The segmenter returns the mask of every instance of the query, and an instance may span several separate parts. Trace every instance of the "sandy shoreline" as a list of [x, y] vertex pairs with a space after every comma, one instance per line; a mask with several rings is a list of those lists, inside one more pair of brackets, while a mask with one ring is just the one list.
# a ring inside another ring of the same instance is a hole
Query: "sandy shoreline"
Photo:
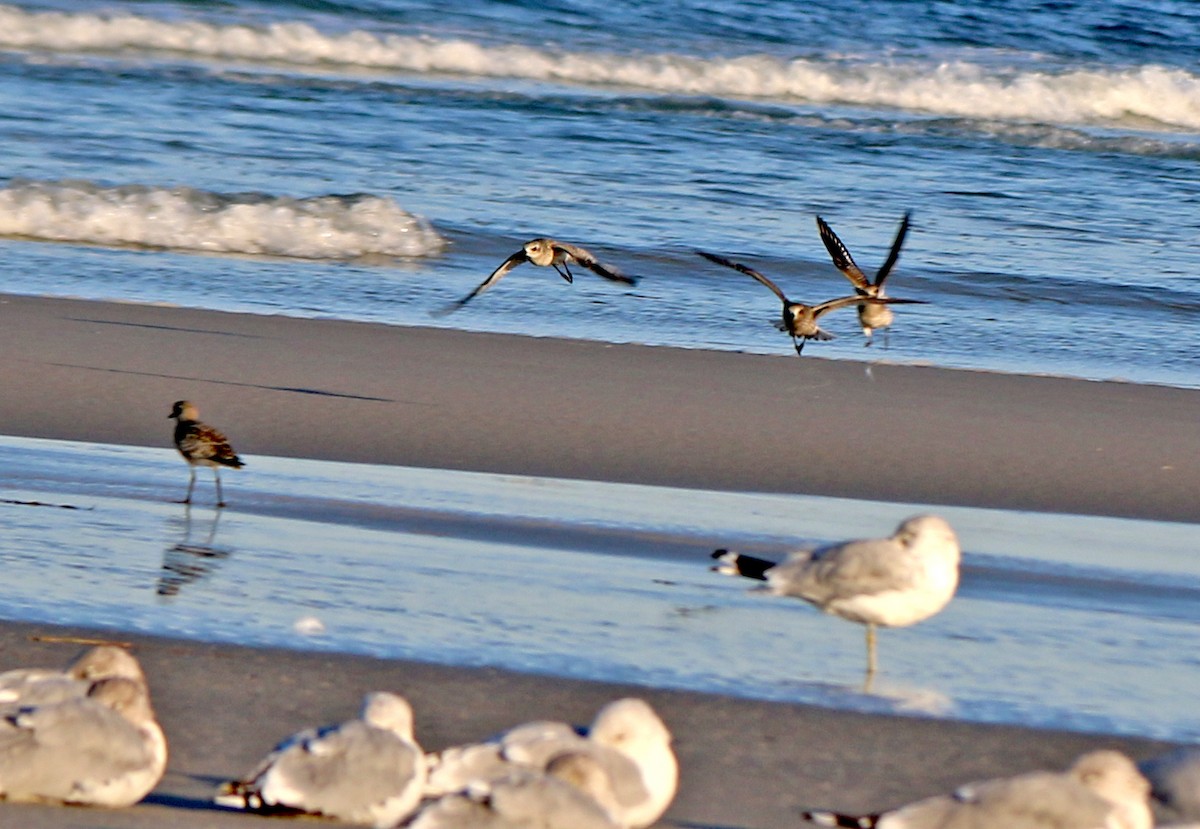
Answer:
[[[518, 722], [547, 717], [586, 723], [604, 702], [627, 695], [641, 696], [655, 706], [673, 732], [682, 770], [680, 792], [661, 825], [713, 829], [797, 827], [799, 809], [816, 806], [871, 810], [898, 804], [972, 780], [1037, 767], [1060, 767], [1091, 747], [1118, 747], [1140, 758], [1163, 750], [1163, 744], [1147, 740], [866, 714], [681, 692], [537, 677], [491, 669], [466, 669], [353, 656], [210, 645], [135, 635], [118, 637], [131, 644], [146, 669], [171, 752], [167, 775], [148, 800], [130, 809], [113, 811], [2, 804], [0, 818], [29, 829], [70, 826], [85, 829], [170, 826], [212, 828], [267, 824], [258, 818], [216, 808], [207, 801], [216, 780], [246, 771], [279, 738], [306, 726], [352, 717], [364, 692], [383, 689], [404, 693], [415, 705], [418, 739], [428, 751], [475, 739]], [[111, 637], [109, 633], [0, 622], [0, 667], [63, 664], [83, 648], [80, 644], [39, 641], [34, 637], [73, 635]]]
[[[0, 363], [0, 434], [168, 447], [170, 402], [187, 396], [231, 436], [243, 456], [272, 455], [733, 490], [770, 491], [1188, 521], [1200, 521], [1200, 458], [1193, 424], [1200, 391], [920, 368], [802, 359], [636, 347], [32, 297], [0, 296], [0, 342], [8, 359]], [[680, 794], [665, 823], [681, 828], [795, 827], [801, 807], [877, 810], [982, 777], [1061, 765], [1088, 748], [1114, 745], [1142, 758], [1160, 749], [1149, 740], [863, 714], [810, 707], [339, 655], [248, 649], [130, 635], [147, 670], [172, 750], [168, 775], [147, 803], [117, 813], [7, 805], [0, 809], [27, 827], [236, 826], [255, 819], [211, 808], [207, 800], [215, 780], [243, 772], [277, 739], [302, 726], [345, 719], [366, 690], [394, 689], [413, 699], [421, 743], [430, 750], [481, 737], [516, 722], [548, 716], [584, 722], [607, 700], [634, 692], [655, 704], [675, 734], [684, 775]], [[32, 641], [30, 635], [65, 631], [0, 622], [0, 667], [66, 663], [79, 646]]]
[[261, 454], [742, 491], [765, 491], [1200, 522], [1200, 441], [1194, 428], [1200, 390], [886, 365], [827, 360], [680, 350], [213, 312], [178, 308], [0, 295], [0, 341], [7, 359], [0, 364], [0, 434], [158, 446], [168, 445], [167, 412], [172, 401], [186, 396], [199, 404], [202, 415], [227, 431], [243, 455]]

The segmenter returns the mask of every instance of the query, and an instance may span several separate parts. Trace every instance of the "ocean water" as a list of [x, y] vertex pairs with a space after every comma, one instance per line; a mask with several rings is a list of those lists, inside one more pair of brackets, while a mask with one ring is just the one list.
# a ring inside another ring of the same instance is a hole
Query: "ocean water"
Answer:
[[[850, 311], [825, 318], [838, 339], [809, 345], [804, 354], [1200, 387], [1196, 332], [1200, 289], [1200, 7], [1188, 0], [1057, 2], [697, 0], [659, 4], [565, 0], [447, 4], [399, 0], [235, 2], [130, 0], [86, 4], [52, 0], [0, 5], [0, 290], [290, 315], [790, 355], [776, 299], [754, 280], [696, 257], [697, 248], [723, 254], [771, 275], [792, 298], [814, 303], [850, 293], [817, 237], [814, 216], [827, 218], [869, 274], [883, 261], [903, 213], [914, 217], [889, 293], [928, 302], [900, 308], [889, 338], [866, 350]], [[728, 544], [775, 554], [797, 543], [884, 533], [920, 506], [691, 492], [256, 458], [229, 486], [234, 506], [222, 513], [168, 503], [185, 475], [171, 452], [0, 439], [0, 557], [6, 569], [0, 617], [124, 627], [164, 634], [440, 660], [883, 710], [1200, 739], [1200, 723], [1185, 691], [1198, 687], [1194, 648], [1200, 580], [1192, 526], [951, 510], [968, 554], [960, 597], [935, 620], [881, 636], [882, 677], [863, 688], [861, 630], [791, 603], [766, 601], [707, 571], [707, 551]], [[582, 272], [571, 286], [546, 269], [520, 267], [455, 315], [433, 314], [470, 290], [526, 240], [543, 234], [582, 245], [641, 281], [630, 289]]]
[[[838, 340], [809, 345], [809, 354], [1200, 387], [1194, 324], [1200, 307], [1200, 9], [1188, 0], [1094, 2], [855, 0], [834, 4], [700, 0], [658, 4], [565, 0], [441, 4], [415, 0], [71, 3], [50, 1], [0, 5], [0, 127], [6, 154], [0, 177], [0, 291], [172, 303], [243, 311], [787, 354], [791, 343], [773, 327], [778, 301], [752, 279], [697, 258], [698, 247], [729, 256], [769, 274], [795, 299], [815, 303], [850, 292], [816, 237], [814, 215], [825, 216], [869, 274], [883, 261], [900, 216], [911, 209], [914, 225], [889, 286], [892, 294], [930, 303], [902, 308], [888, 342], [866, 351], [850, 311], [825, 318]], [[642, 280], [630, 289], [583, 274], [570, 287], [548, 270], [521, 267], [456, 315], [430, 315], [466, 293], [525, 240], [542, 234], [578, 243]]]
[[754, 594], [748, 582], [709, 571], [717, 545], [776, 557], [798, 545], [889, 533], [900, 520], [930, 507], [802, 496], [714, 492], [541, 478], [255, 457], [245, 471], [224, 475], [228, 509], [214, 510], [210, 475], [201, 475], [192, 507], [170, 502], [181, 496], [188, 476], [173, 450], [0, 437], [6, 473], [0, 484], [0, 558], [6, 577], [0, 596], [0, 616], [244, 644], [349, 652], [815, 704], [877, 712], [1200, 740], [1200, 718], [1190, 691], [1200, 684], [1194, 641], [1200, 618], [1200, 576], [1193, 525], [940, 507], [960, 536], [965, 555], [958, 595], [942, 613], [913, 627], [879, 632], [880, 674], [866, 682], [864, 629], [791, 600]]

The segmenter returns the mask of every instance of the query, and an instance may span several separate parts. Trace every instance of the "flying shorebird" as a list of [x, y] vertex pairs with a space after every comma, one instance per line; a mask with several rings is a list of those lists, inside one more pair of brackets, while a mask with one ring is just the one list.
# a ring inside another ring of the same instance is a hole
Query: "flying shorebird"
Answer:
[[899, 627], [912, 625], [936, 614], [948, 604], [956, 591], [959, 575], [960, 549], [955, 533], [943, 518], [922, 514], [903, 521], [889, 538], [848, 541], [819, 549], [794, 552], [780, 564], [719, 548], [711, 555], [721, 563], [711, 568], [717, 572], [765, 581], [764, 590], [772, 594], [803, 599], [826, 612], [867, 626], [867, 678], [876, 674], [876, 626]]
[[537, 238], [525, 243], [522, 249], [509, 257], [468, 295], [444, 308], [440, 313], [445, 314], [451, 313], [463, 307], [475, 297], [489, 288], [514, 268], [526, 262], [543, 267], [553, 267], [566, 282], [573, 283], [573, 277], [569, 265], [574, 262], [609, 280], [629, 285], [636, 285], [636, 280], [601, 262], [587, 250], [581, 247], [547, 238]]
[[218, 507], [225, 507], [219, 472], [221, 466], [240, 468], [244, 465], [223, 433], [213, 427], [199, 421], [197, 408], [189, 401], [181, 400], [174, 403], [172, 410], [168, 417], [177, 421], [174, 433], [174, 442], [178, 450], [189, 465], [190, 478], [187, 494], [182, 503], [190, 504], [195, 481], [195, 468], [198, 464], [213, 468], [216, 485]]
[[862, 297], [856, 294], [831, 300], [815, 305], [790, 301], [776, 284], [758, 271], [720, 256], [697, 250], [699, 255], [711, 261], [739, 271], [752, 277], [773, 292], [783, 302], [782, 321], [778, 325], [780, 330], [790, 334], [797, 354], [802, 354], [805, 342], [810, 339], [821, 340], [832, 340], [834, 336], [820, 327], [818, 321], [822, 315], [836, 309], [859, 303], [878, 305], [916, 302], [911, 300], [882, 297]]
[[[835, 265], [850, 281], [854, 286], [857, 296], [864, 298], [880, 298], [885, 296], [884, 283], [896, 263], [910, 225], [911, 213], [906, 213], [900, 224], [888, 255], [872, 282], [855, 263], [848, 249], [832, 229], [820, 216], [816, 217], [819, 234]], [[885, 330], [885, 348], [886, 344], [886, 330], [894, 320], [894, 313], [887, 305], [859, 302], [857, 309], [860, 323], [866, 339], [865, 346], [871, 346], [873, 330]], [[910, 304], [926, 304], [918, 300], [905, 300]]]

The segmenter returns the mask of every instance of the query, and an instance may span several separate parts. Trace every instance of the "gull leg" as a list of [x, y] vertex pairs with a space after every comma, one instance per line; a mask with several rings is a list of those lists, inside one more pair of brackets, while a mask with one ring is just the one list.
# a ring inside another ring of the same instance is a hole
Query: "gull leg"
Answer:
[[217, 497], [217, 507], [222, 507], [226, 506], [225, 502], [223, 498], [221, 481], [218, 467], [214, 467], [214, 473], [216, 485]]
[[866, 632], [867, 652], [867, 676], [868, 682], [873, 678], [877, 670], [876, 635], [876, 626], [872, 623], [868, 623]]

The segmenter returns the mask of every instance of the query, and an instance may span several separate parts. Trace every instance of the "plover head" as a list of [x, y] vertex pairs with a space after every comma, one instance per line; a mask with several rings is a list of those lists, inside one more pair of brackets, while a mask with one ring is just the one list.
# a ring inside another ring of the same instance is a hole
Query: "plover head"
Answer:
[[554, 248], [553, 243], [548, 239], [540, 238], [529, 241], [523, 246], [526, 256], [530, 262], [536, 265], [545, 266], [550, 265], [554, 257]]
[[169, 419], [188, 420], [198, 420], [198, 411], [194, 405], [190, 401], [184, 400], [174, 402], [171, 412], [168, 417]]

